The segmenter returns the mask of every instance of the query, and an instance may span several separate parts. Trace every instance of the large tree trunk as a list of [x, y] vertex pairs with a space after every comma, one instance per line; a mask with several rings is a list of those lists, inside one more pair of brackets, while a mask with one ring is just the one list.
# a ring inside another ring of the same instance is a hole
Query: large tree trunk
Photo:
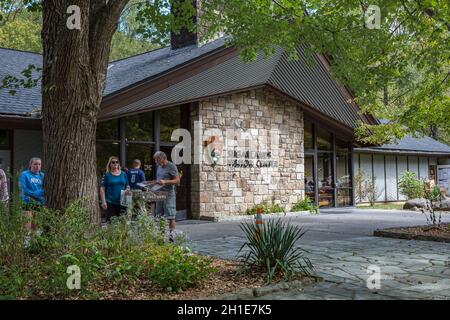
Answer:
[[[95, 140], [96, 122], [104, 88], [112, 36], [116, 30], [120, 14], [128, 0], [44, 0], [43, 5], [43, 74], [42, 85], [43, 107], [44, 165], [46, 172], [46, 199], [48, 207], [56, 209], [66, 208], [73, 200], [84, 199], [90, 202], [94, 220], [99, 222], [98, 191], [96, 172], [96, 161]], [[81, 29], [69, 29], [66, 24], [70, 14], [65, 13], [70, 5], [77, 5], [81, 10]]]

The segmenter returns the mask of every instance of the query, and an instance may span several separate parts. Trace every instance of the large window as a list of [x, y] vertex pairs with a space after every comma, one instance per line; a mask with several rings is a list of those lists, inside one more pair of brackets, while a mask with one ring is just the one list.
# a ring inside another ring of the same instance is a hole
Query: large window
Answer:
[[304, 128], [304, 149], [307, 150], [312, 150], [314, 149], [313, 136], [313, 127], [312, 123], [305, 121]]
[[331, 133], [319, 127], [317, 127], [317, 149], [323, 151], [332, 151], [332, 137]]
[[97, 139], [96, 147], [97, 167], [97, 175], [99, 180], [106, 171], [106, 167], [109, 157], [114, 156], [119, 157], [120, 153], [119, 144], [120, 146], [119, 135], [119, 119], [116, 119], [97, 123], [96, 137]]
[[305, 121], [305, 132], [304, 136], [305, 140], [305, 161], [304, 165], [305, 179], [305, 195], [315, 199], [315, 202], [321, 207], [347, 206], [353, 204], [352, 195], [352, 176], [351, 171], [350, 150], [351, 142], [343, 140], [342, 137], [335, 134], [316, 124]]
[[332, 153], [320, 153], [317, 157], [318, 165], [317, 169], [318, 173], [318, 178], [317, 180], [319, 188], [319, 205], [322, 207], [328, 207], [333, 206], [334, 202], [333, 201], [334, 183], [333, 178], [332, 157]]
[[119, 157], [119, 142], [117, 141], [113, 142], [97, 141], [96, 145], [97, 167], [97, 173], [100, 178], [105, 172], [106, 170], [106, 167], [109, 157], [114, 156]]
[[160, 137], [161, 141], [165, 141], [170, 142], [172, 133], [175, 130], [181, 128], [181, 110], [178, 106], [174, 108], [166, 109], [160, 111]]
[[147, 180], [151, 180], [155, 178], [154, 174], [154, 170], [153, 155], [155, 151], [154, 144], [140, 143], [126, 143], [126, 165], [128, 168], [132, 168], [132, 164], [134, 159], [139, 159], [142, 165], [141, 169], [145, 172], [146, 178]]
[[5, 130], [0, 130], [0, 148], [8, 148], [9, 146], [9, 131]]
[[102, 122], [97, 123], [97, 127], [96, 136], [97, 140], [118, 140], [119, 138], [119, 123], [118, 119], [114, 119], [116, 120], [113, 120]]
[[304, 172], [305, 182], [304, 180], [305, 186], [305, 195], [309, 197], [310, 199], [314, 200], [315, 198], [315, 186], [314, 169], [313, 165], [314, 157], [313, 155], [305, 155]]
[[154, 141], [153, 124], [153, 112], [141, 114], [125, 118], [126, 128], [126, 136], [127, 142], [134, 141], [143, 141], [150, 142]]
[[[99, 177], [105, 172], [106, 164], [110, 156], [124, 157], [122, 167], [132, 168], [133, 160], [140, 159], [147, 180], [152, 180], [156, 178], [155, 166], [153, 155], [158, 148], [166, 153], [170, 160], [172, 148], [178, 143], [171, 141], [172, 132], [176, 129], [183, 127], [182, 123], [187, 123], [189, 119], [182, 112], [188, 112], [188, 109], [181, 107], [173, 107], [175, 108], [164, 109], [126, 117], [120, 120], [113, 120], [99, 123], [97, 129], [97, 165]], [[181, 182], [177, 189], [177, 210], [184, 210], [188, 208], [188, 166], [184, 165], [177, 166], [181, 176]], [[126, 138], [121, 141], [121, 137]]]

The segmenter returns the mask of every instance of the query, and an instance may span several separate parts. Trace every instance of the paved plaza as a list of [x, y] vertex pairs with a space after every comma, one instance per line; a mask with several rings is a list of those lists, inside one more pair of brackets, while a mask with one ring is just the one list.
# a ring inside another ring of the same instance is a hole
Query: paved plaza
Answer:
[[[316, 216], [306, 216], [289, 219], [292, 223], [303, 226], [307, 232], [303, 240], [298, 243], [315, 267], [317, 275], [322, 277], [324, 281], [299, 289], [293, 289], [265, 295], [257, 299], [450, 299], [450, 245], [443, 243], [382, 238], [370, 236], [376, 228], [424, 224], [425, 218], [420, 213], [395, 211], [355, 210], [329, 212]], [[208, 223], [187, 221], [180, 224], [180, 228], [189, 234], [192, 249], [200, 253], [230, 259], [236, 259], [238, 250], [245, 240], [237, 222]], [[369, 289], [367, 285], [368, 278], [375, 267], [380, 269], [380, 287]], [[450, 216], [444, 215], [444, 221], [449, 221]]]

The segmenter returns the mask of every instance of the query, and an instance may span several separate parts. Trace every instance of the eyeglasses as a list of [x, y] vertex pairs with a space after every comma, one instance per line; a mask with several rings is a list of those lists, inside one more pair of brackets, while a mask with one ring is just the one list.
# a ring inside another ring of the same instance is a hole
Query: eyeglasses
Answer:
[[111, 164], [119, 164], [119, 161], [111, 161]]

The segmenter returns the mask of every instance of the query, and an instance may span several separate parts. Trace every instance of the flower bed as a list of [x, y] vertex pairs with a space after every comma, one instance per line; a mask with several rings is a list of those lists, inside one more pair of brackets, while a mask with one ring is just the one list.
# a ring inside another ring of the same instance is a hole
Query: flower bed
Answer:
[[450, 243], [450, 224], [442, 224], [439, 226], [428, 225], [426, 226], [402, 227], [389, 228], [374, 231], [374, 236], [383, 237], [397, 238], [401, 239], [414, 240], [435, 241], [440, 242]]

